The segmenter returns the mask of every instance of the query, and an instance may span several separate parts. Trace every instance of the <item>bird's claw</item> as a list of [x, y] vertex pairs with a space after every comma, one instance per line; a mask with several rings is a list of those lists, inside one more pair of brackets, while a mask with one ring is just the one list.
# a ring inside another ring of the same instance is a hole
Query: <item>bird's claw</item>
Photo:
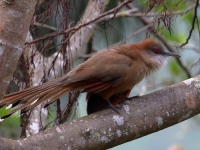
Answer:
[[119, 108], [120, 110], [120, 106], [117, 105], [117, 106], [112, 105], [109, 100], [108, 102], [111, 109], [112, 109], [120, 115]]

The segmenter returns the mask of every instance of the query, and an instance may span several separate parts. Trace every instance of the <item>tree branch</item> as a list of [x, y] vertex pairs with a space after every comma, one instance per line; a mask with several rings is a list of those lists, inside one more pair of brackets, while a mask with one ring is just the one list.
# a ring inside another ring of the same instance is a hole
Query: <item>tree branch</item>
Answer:
[[27, 32], [31, 21], [32, 16], [34, 12], [34, 8], [36, 4], [37, 0], [29, 1], [31, 2], [25, 1], [20, 0], [15, 2], [13, 5], [9, 5], [5, 4], [2, 0], [0, 3], [1, 7], [0, 8], [1, 15], [0, 16], [1, 23], [0, 24], [0, 86], [0, 99], [3, 97], [6, 91], [17, 65], [17, 63], [23, 51], [24, 42], [26, 37]]
[[6, 149], [12, 148], [17, 150], [20, 149], [45, 149], [50, 148], [55, 150], [58, 149], [73, 149], [84, 150], [93, 149], [97, 150], [110, 148], [118, 145], [144, 136], [158, 131], [183, 121], [200, 113], [200, 102], [199, 98], [200, 90], [200, 75], [169, 87], [144, 96], [139, 97], [129, 101], [128, 100], [121, 104], [121, 115], [116, 114], [113, 110], [109, 109], [95, 113], [86, 117], [77, 119], [71, 122], [66, 123], [29, 137], [25, 139], [15, 141], [7, 139], [0, 139], [2, 147]]

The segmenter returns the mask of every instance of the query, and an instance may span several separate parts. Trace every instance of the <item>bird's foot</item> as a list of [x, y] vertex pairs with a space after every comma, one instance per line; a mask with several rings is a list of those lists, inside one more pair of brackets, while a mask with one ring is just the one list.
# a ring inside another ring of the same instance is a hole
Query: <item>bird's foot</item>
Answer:
[[112, 109], [120, 115], [120, 114], [119, 110], [120, 108], [121, 107], [117, 106], [112, 105], [110, 101], [108, 100], [109, 105], [111, 109]]

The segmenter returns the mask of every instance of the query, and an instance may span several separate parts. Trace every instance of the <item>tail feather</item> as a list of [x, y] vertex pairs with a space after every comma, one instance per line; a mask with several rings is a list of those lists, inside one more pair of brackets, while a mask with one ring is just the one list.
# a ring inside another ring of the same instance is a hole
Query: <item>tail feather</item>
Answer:
[[38, 101], [34, 103], [33, 104], [28, 106], [25, 110], [26, 111], [27, 111], [35, 107], [40, 104], [41, 104], [41, 102], [46, 100], [49, 99], [51, 100], [46, 104], [50, 103], [50, 104], [57, 100], [57, 99], [67, 93], [69, 90], [63, 89], [62, 88], [52, 91], [52, 93], [50, 94], [48, 94], [44, 96], [40, 99], [36, 100]]
[[[61, 95], [61, 94], [64, 95], [67, 91], [68, 93], [68, 90], [60, 88], [58, 90], [52, 89], [49, 91], [48, 92], [52, 93], [50, 94], [46, 92], [44, 93], [46, 94], [42, 94], [41, 93], [40, 98], [38, 98], [39, 96], [34, 97], [30, 99], [24, 103], [20, 102], [20, 105], [16, 108], [12, 110], [5, 116], [1, 117], [1, 119], [4, 119], [8, 117], [18, 111], [22, 109], [25, 109], [23, 113], [24, 113], [35, 107], [40, 104], [44, 101], [50, 98], [50, 102], [47, 103], [52, 103], [58, 99]], [[33, 101], [36, 100], [36, 102]]]
[[45, 89], [44, 91], [46, 92], [42, 93], [42, 91], [36, 91], [28, 93], [25, 92], [27, 91], [21, 91], [20, 95], [19, 96], [17, 95], [11, 95], [13, 94], [6, 95], [0, 103], [0, 107], [1, 105], [5, 105], [7, 106], [16, 102], [20, 101], [20, 103], [25, 103], [29, 101], [30, 102], [31, 102], [42, 96], [42, 94], [44, 94], [50, 91]]
[[23, 113], [33, 108], [41, 103], [46, 100], [50, 99], [50, 103], [52, 103], [58, 99], [58, 98], [73, 89], [72, 88], [70, 85], [64, 86], [66, 87], [61, 86], [56, 82], [55, 81], [53, 82], [50, 81], [50, 83], [46, 83], [38, 86], [26, 89], [15, 93], [6, 95], [0, 102], [0, 107], [7, 106], [8, 106], [12, 104], [12, 108], [17, 106], [17, 108], [15, 108], [12, 110], [6, 115], [1, 117], [0, 120], [2, 120], [8, 117], [14, 113], [22, 109], [24, 109]]
[[51, 104], [59, 98], [61, 94], [62, 96], [67, 92], [69, 91], [67, 90], [68, 91], [64, 90], [63, 91], [56, 95], [55, 96], [54, 98], [47, 103], [44, 107], [46, 107]]
[[[47, 91], [47, 90], [52, 88], [53, 86], [49, 86], [50, 87], [46, 86], [46, 88], [42, 83], [42, 85], [30, 88], [28, 88], [24, 90], [20, 91], [10, 94], [6, 95], [0, 103], [0, 105], [3, 103], [5, 103], [9, 105], [8, 103], [14, 103], [12, 102], [17, 100], [15, 99], [22, 100], [20, 99], [25, 99], [27, 97], [32, 97], [34, 95], [41, 93], [43, 91]], [[54, 84], [54, 88], [55, 86]]]
[[24, 97], [22, 102], [21, 103], [25, 102], [29, 102], [30, 105], [32, 103], [36, 100], [38, 100], [46, 95], [48, 95], [50, 93], [51, 95], [52, 91], [54, 94], [54, 91], [58, 91], [53, 88], [50, 89], [42, 91], [38, 91], [37, 93], [32, 93], [30, 96]]
[[[23, 103], [19, 106], [17, 107], [19, 108], [13, 109], [13, 110], [9, 112], [8, 116], [12, 115], [13, 113], [17, 112], [17, 111], [25, 108], [25, 111], [23, 112], [26, 112], [31, 109], [42, 103], [42, 101], [48, 100], [47, 99], [52, 97], [55, 92], [57, 92], [61, 89], [57, 90], [51, 89], [51, 91], [48, 91], [53, 93], [49, 94], [46, 92], [44, 93], [47, 95], [41, 95], [39, 96], [43, 98], [39, 99], [38, 97], [36, 100], [38, 100], [34, 103], [33, 99], [34, 100], [35, 100], [35, 97], [31, 99], [30, 98], [30, 102]], [[29, 103], [32, 102], [32, 104]]]
[[2, 101], [4, 102], [5, 101], [9, 101], [10, 99], [14, 99], [16, 98], [21, 99], [27, 96], [28, 96], [33, 93], [35, 94], [36, 93], [41, 93], [41, 91], [44, 91], [49, 89], [53, 87], [59, 86], [60, 84], [59, 80], [61, 80], [59, 77], [58, 79], [47, 82], [38, 86], [32, 87], [25, 89], [24, 90], [9, 94], [4, 97]]

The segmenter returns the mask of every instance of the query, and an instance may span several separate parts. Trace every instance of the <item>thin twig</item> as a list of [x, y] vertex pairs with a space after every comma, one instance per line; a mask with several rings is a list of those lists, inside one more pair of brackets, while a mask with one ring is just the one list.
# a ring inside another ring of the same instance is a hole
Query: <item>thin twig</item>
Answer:
[[59, 30], [55, 27], [45, 24], [37, 22], [34, 22], [34, 25], [46, 28], [50, 29], [54, 31], [55, 31]]
[[194, 14], [193, 20], [192, 23], [192, 27], [189, 33], [189, 35], [185, 43], [184, 43], [179, 47], [182, 47], [187, 44], [189, 40], [191, 37], [192, 33], [194, 29], [196, 19], [198, 19], [197, 16], [197, 11], [199, 3], [199, 0], [197, 0], [196, 3]]
[[[138, 12], [138, 9], [134, 9], [136, 8], [124, 11], [121, 11], [117, 13], [115, 13], [115, 19], [121, 17], [137, 17], [141, 16], [150, 17], [160, 16], [163, 14], [161, 13], [146, 13], [148, 14], [144, 13]], [[191, 7], [190, 7], [184, 11], [167, 12], [165, 12], [165, 15], [181, 15], [186, 13], [194, 8], [193, 6]], [[34, 25], [50, 29], [54, 31], [55, 31], [59, 30], [57, 28], [43, 23], [35, 22], [34, 21]], [[95, 22], [98, 23], [103, 22], [107, 20], [107, 21], [113, 18], [113, 14], [109, 15], [108, 15], [102, 18]]]
[[[200, 48], [193, 45], [184, 45], [184, 46], [180, 48], [185, 49], [189, 49], [194, 51], [198, 53], [200, 53]], [[181, 46], [179, 45], [181, 44], [177, 43], [172, 42], [174, 43], [169, 43], [169, 45], [175, 47], [179, 48]]]
[[[121, 17], [151, 17], [162, 16], [163, 14], [167, 16], [168, 15], [174, 15], [172, 16], [178, 15], [182, 15], [186, 13], [188, 13], [188, 11], [193, 10], [193, 9], [195, 6], [196, 5], [189, 7], [185, 10], [183, 11], [181, 11], [168, 12], [162, 13], [150, 13], [152, 12], [146, 13], [138, 12], [138, 9], [137, 8], [133, 8], [125, 11], [124, 10], [117, 13], [116, 12], [115, 19]], [[103, 22], [107, 20], [108, 20], [114, 16], [112, 15], [108, 15], [102, 18], [95, 22], [98, 23]]]
[[127, 0], [125, 1], [116, 7], [106, 12], [91, 20], [85, 23], [80, 24], [72, 28], [65, 30], [66, 31], [55, 32], [48, 34], [36, 39], [31, 42], [25, 44], [32, 44], [41, 40], [42, 40], [52, 37], [63, 34], [69, 33], [71, 32], [73, 34], [78, 30], [83, 27], [88, 25], [92, 23], [94, 23], [101, 18], [102, 18], [108, 15], [115, 13], [120, 10], [123, 6], [133, 1], [134, 0]]

